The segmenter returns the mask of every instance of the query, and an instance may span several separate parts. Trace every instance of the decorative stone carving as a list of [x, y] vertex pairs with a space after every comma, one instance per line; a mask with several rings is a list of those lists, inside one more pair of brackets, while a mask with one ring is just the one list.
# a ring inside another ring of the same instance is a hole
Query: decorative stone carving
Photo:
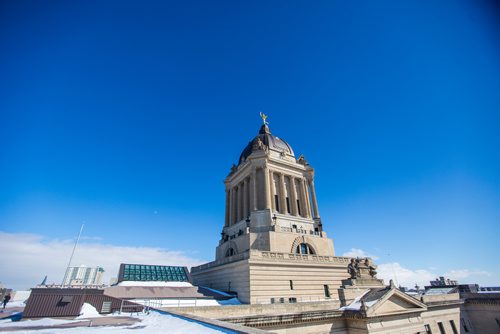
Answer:
[[376, 278], [377, 271], [376, 270], [377, 266], [374, 264], [372, 262], [370, 258], [366, 258], [365, 261], [365, 266], [368, 266], [369, 270], [369, 274], [372, 278]]
[[351, 258], [351, 259], [347, 267], [347, 271], [351, 278], [342, 281], [344, 287], [353, 286], [365, 286], [370, 287], [383, 286], [383, 281], [376, 278], [376, 267], [370, 258]]
[[302, 153], [297, 160], [298, 163], [303, 165], [305, 166], [309, 166], [309, 163], [308, 162], [303, 155]]
[[231, 173], [235, 173], [237, 170], [237, 166], [233, 163], [232, 167], [231, 168]]
[[350, 262], [347, 268], [351, 279], [354, 279], [358, 277], [359, 272], [356, 266], [356, 261], [353, 257]]

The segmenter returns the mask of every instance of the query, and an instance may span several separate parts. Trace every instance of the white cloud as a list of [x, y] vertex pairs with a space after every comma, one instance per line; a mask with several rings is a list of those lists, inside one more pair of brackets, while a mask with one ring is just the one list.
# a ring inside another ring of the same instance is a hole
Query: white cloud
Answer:
[[390, 279], [393, 279], [396, 284], [399, 285], [410, 288], [412, 288], [417, 284], [422, 288], [426, 285], [430, 284], [429, 282], [437, 277], [437, 275], [425, 269], [418, 269], [414, 270], [403, 267], [399, 263], [395, 262], [396, 263], [388, 263], [380, 264], [377, 269], [378, 273], [378, 278], [384, 279], [385, 283], [388, 284]]
[[[0, 232], [0, 281], [7, 287], [17, 289], [26, 289], [34, 286], [42, 281], [45, 275], [48, 275], [48, 283], [60, 284], [70, 257], [74, 242], [70, 240], [46, 240], [41, 235], [25, 234], [20, 234]], [[105, 270], [103, 283], [109, 283], [109, 278], [117, 276], [120, 263], [137, 263], [167, 265], [191, 266], [201, 264], [200, 260], [193, 258], [180, 251], [173, 251], [161, 248], [147, 247], [129, 247], [104, 244], [95, 241], [79, 244], [73, 257], [72, 265], [84, 264], [90, 266], [102, 266]]]
[[[466, 269], [459, 269], [455, 270], [451, 270], [445, 273], [444, 276], [453, 280], [458, 280], [459, 282], [470, 283], [468, 282], [464, 282], [464, 280], [468, 280], [473, 279], [479, 276], [485, 277], [489, 277], [493, 276], [489, 272], [482, 270], [471, 270], [473, 271]], [[474, 283], [476, 282], [471, 282]]]
[[478, 284], [482, 286], [494, 285], [494, 283], [487, 279], [493, 276], [489, 271], [480, 270], [458, 269], [453, 269], [443, 274], [437, 274], [434, 272], [435, 268], [431, 271], [424, 269], [413, 269], [405, 268], [396, 262], [394, 263], [386, 263], [378, 265], [378, 277], [384, 279], [387, 285], [390, 279], [394, 279], [395, 283], [412, 289], [417, 284], [422, 288], [429, 285], [431, 280], [434, 280], [440, 276], [454, 280], [457, 280], [459, 284]]
[[361, 249], [355, 248], [351, 248], [350, 250], [342, 254], [342, 256], [347, 257], [358, 257], [362, 258], [369, 257], [373, 259], [373, 260], [377, 260], [379, 257], [375, 255], [370, 254]]

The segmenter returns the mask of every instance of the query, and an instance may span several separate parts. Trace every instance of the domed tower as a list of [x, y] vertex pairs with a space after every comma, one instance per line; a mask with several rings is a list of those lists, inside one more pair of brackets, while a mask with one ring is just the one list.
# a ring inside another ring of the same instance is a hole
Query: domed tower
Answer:
[[334, 256], [333, 244], [323, 231], [315, 194], [314, 177], [314, 169], [310, 166], [302, 155], [297, 159], [291, 146], [284, 140], [272, 134], [265, 120], [258, 133], [243, 150], [240, 156], [238, 166], [234, 165], [225, 180], [226, 190], [226, 209], [225, 222], [220, 241], [216, 251], [216, 260], [253, 249], [267, 251]]
[[[298, 301], [302, 298], [329, 298], [337, 292], [334, 286], [331, 293], [329, 286], [333, 283], [340, 285], [341, 280], [347, 278], [347, 266], [349, 259], [335, 256], [333, 242], [323, 230], [315, 193], [314, 170], [301, 154], [297, 159], [292, 148], [285, 140], [272, 134], [263, 114], [264, 123], [257, 134], [242, 151], [237, 165], [233, 165], [225, 181], [226, 198], [225, 221], [216, 251], [216, 261], [192, 268], [191, 274], [196, 284], [210, 287], [229, 292], [237, 292], [240, 300], [247, 303], [268, 303], [274, 300], [290, 300]], [[270, 263], [280, 268], [278, 273], [275, 269]]]

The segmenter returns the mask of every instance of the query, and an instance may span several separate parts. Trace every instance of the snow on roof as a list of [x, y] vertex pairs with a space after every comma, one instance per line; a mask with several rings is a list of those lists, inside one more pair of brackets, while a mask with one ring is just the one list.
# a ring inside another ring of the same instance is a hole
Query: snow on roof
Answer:
[[[190, 320], [168, 314], [161, 314], [157, 312], [151, 312], [150, 314], [130, 315], [142, 321], [126, 326], [106, 326], [90, 327], [58, 328], [51, 332], [50, 327], [43, 330], [32, 330], [24, 329], [22, 333], [53, 333], [86, 334], [99, 333], [106, 334], [121, 334], [128, 331], [128, 329], [133, 329], [133, 334], [149, 334], [158, 333], [181, 334], [190, 333], [205, 334], [228, 333], [237, 333], [224, 328], [218, 328], [213, 325], [205, 324], [195, 320]], [[22, 322], [0, 321], [0, 331], [4, 328], [13, 327], [52, 326], [57, 325], [68, 324], [74, 322], [79, 322], [82, 320], [60, 320], [45, 318], [44, 319], [21, 321]]]
[[80, 316], [76, 317], [79, 319], [84, 318], [97, 317], [101, 317], [101, 316], [95, 307], [88, 303], [84, 303], [80, 312]]
[[203, 286], [203, 288], [211, 291], [224, 296], [232, 297], [234, 296], [227, 293], [223, 292], [219, 290], [214, 289]]
[[424, 295], [433, 295], [448, 294], [453, 292], [458, 289], [455, 287], [450, 287], [448, 288], [431, 288], [425, 291]]
[[368, 290], [363, 293], [363, 294], [359, 296], [355, 299], [348, 305], [340, 308], [340, 310], [344, 311], [345, 310], [351, 310], [356, 311], [360, 310], [361, 306], [361, 299], [371, 290]]

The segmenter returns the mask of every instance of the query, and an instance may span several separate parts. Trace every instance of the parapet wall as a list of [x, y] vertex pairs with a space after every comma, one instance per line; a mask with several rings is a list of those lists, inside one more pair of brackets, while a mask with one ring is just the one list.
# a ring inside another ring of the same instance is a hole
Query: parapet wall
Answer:
[[316, 311], [333, 310], [338, 310], [340, 306], [340, 301], [326, 301], [324, 302], [298, 303], [294, 304], [263, 304], [223, 306], [190, 307], [176, 308], [162, 308], [161, 310], [168, 312], [180, 312], [213, 319], [245, 317], [259, 315], [278, 315]]

